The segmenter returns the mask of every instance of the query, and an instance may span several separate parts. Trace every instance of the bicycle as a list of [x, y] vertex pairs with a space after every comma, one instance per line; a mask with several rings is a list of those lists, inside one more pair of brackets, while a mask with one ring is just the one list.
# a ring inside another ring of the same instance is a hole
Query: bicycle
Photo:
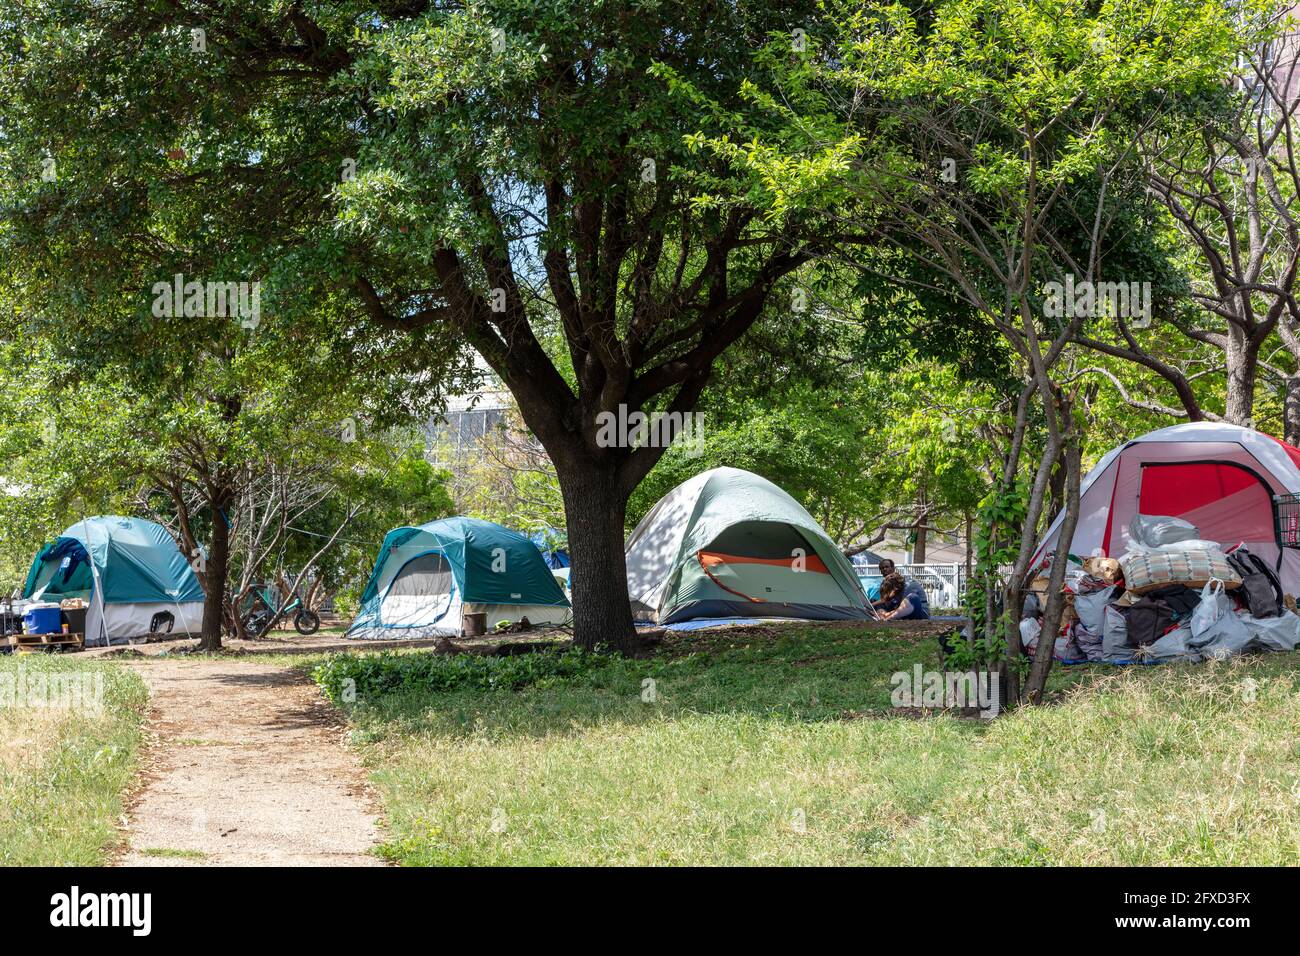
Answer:
[[250, 605], [240, 618], [244, 633], [260, 638], [277, 622], [293, 615], [293, 626], [298, 633], [304, 636], [314, 634], [321, 626], [320, 616], [304, 605], [297, 591], [281, 606], [277, 608], [268, 597], [271, 590], [268, 586], [254, 589], [250, 595]]

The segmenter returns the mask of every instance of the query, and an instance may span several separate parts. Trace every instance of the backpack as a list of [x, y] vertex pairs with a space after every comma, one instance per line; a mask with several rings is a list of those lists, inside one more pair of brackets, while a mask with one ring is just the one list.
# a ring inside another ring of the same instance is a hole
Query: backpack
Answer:
[[1144, 596], [1127, 607], [1119, 609], [1126, 619], [1127, 629], [1127, 642], [1129, 646], [1141, 646], [1153, 643], [1164, 635], [1174, 624], [1172, 610], [1165, 601], [1149, 596]]
[[1272, 568], [1258, 556], [1251, 553], [1241, 546], [1227, 556], [1228, 564], [1243, 578], [1239, 592], [1251, 616], [1257, 618], [1266, 618], [1280, 615], [1283, 605], [1284, 595], [1280, 581]]

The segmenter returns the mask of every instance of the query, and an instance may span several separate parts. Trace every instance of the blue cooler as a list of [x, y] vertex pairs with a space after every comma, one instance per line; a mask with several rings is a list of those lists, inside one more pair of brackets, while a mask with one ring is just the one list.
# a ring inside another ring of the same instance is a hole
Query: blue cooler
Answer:
[[24, 614], [24, 628], [27, 634], [46, 634], [61, 633], [62, 629], [61, 613], [59, 605], [32, 607], [27, 609]]

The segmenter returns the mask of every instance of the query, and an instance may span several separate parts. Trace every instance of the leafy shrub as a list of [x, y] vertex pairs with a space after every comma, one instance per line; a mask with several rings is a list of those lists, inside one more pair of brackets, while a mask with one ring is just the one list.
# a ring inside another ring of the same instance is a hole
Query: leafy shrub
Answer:
[[995, 667], [1005, 655], [1006, 648], [1005, 639], [995, 634], [991, 640], [985, 640], [974, 636], [968, 639], [958, 631], [954, 631], [948, 638], [948, 652], [945, 657], [944, 665], [947, 670], [962, 671]]
[[311, 676], [333, 703], [350, 702], [351, 694], [345, 695], [345, 690], [353, 690], [356, 699], [403, 692], [440, 693], [463, 689], [489, 690], [517, 690], [530, 685], [584, 676], [606, 666], [613, 658], [578, 650], [569, 650], [562, 652], [538, 652], [506, 657], [497, 657], [467, 654], [446, 655], [426, 653], [407, 654], [385, 653], [374, 655], [336, 655], [312, 670]]
[[334, 595], [333, 604], [334, 612], [342, 618], [346, 619], [355, 617], [359, 609], [360, 603], [360, 596], [363, 585], [352, 585], [341, 590]]

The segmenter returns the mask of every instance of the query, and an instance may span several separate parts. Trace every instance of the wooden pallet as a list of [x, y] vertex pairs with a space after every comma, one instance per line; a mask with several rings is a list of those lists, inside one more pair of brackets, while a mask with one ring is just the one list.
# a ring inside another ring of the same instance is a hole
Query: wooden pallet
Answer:
[[25, 634], [12, 634], [0, 639], [7, 643], [16, 653], [31, 653], [59, 648], [63, 650], [81, 648], [84, 644], [84, 633], [71, 633]]

